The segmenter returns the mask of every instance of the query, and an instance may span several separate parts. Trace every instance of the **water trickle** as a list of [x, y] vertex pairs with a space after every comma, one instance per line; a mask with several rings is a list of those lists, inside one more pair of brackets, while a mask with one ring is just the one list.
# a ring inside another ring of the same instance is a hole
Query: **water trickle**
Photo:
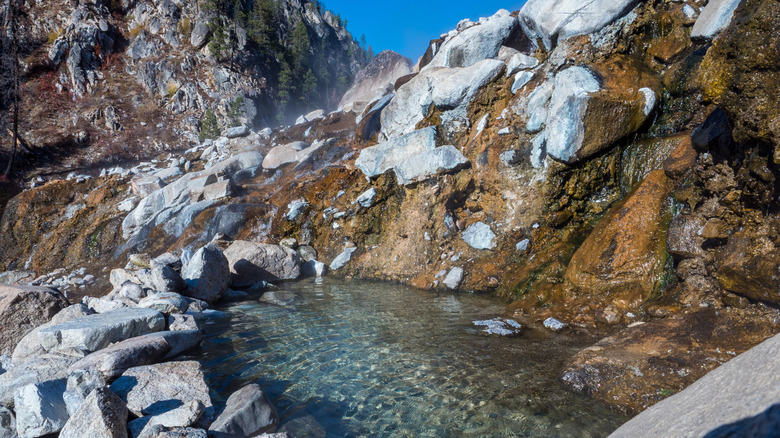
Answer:
[[587, 345], [588, 341], [533, 328], [525, 329], [519, 338], [485, 337], [473, 323], [507, 313], [507, 304], [494, 298], [472, 294], [432, 293], [389, 283], [328, 280], [318, 283], [311, 281], [284, 285], [280, 293], [290, 299], [244, 302], [220, 307], [231, 317], [206, 323], [207, 334], [200, 350], [189, 356], [202, 362], [218, 408], [232, 392], [254, 381], [263, 386], [279, 410], [282, 429], [306, 428], [305, 436], [336, 437], [359, 436], [474, 437], [478, 436], [571, 437], [604, 437], [627, 419], [564, 389], [558, 380], [564, 359]]

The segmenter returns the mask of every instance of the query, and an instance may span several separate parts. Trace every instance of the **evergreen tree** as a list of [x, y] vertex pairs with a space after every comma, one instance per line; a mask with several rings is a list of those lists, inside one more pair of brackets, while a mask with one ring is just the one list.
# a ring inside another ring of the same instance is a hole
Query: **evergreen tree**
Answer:
[[277, 94], [278, 104], [279, 106], [277, 116], [280, 122], [284, 119], [284, 116], [293, 91], [293, 79], [292, 72], [289, 65], [286, 61], [282, 61], [281, 68], [279, 75], [279, 82]]
[[294, 27], [291, 38], [291, 45], [290, 49], [293, 60], [294, 68], [298, 71], [303, 71], [303, 67], [307, 65], [308, 58], [310, 47], [310, 42], [308, 32], [305, 25], [301, 20]]
[[317, 90], [317, 80], [314, 74], [310, 68], [304, 75], [301, 84], [300, 94], [299, 99], [303, 102], [309, 101], [314, 98], [315, 93]]
[[201, 120], [201, 129], [199, 135], [200, 142], [208, 139], [214, 139], [220, 136], [220, 132], [218, 122], [215, 114], [212, 109], [208, 109], [205, 113]]

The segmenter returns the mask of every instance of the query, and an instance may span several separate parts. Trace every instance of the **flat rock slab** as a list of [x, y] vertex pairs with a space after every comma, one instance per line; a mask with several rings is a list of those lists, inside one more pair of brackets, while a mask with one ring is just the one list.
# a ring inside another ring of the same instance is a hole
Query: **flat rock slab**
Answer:
[[44, 349], [50, 352], [71, 348], [77, 348], [89, 352], [93, 352], [106, 347], [112, 343], [145, 334], [163, 330], [165, 326], [165, 318], [163, 314], [152, 309], [136, 308], [123, 308], [104, 313], [82, 317], [46, 328], [38, 332], [39, 340]]
[[129, 369], [111, 385], [111, 389], [125, 401], [129, 410], [134, 414], [138, 416], [161, 414], [181, 406], [185, 403], [197, 400], [203, 403], [207, 416], [214, 412], [209, 394], [209, 390], [199, 363], [194, 361], [182, 361], [137, 367]]
[[70, 305], [65, 296], [53, 289], [41, 287], [0, 285], [0, 319], [3, 323], [3, 328], [0, 332], [0, 354], [10, 354], [22, 338], [29, 332], [52, 319], [58, 312]]
[[780, 426], [780, 417], [777, 406], [780, 401], [780, 355], [780, 336], [774, 336], [709, 373], [681, 392], [651, 407], [625, 424], [612, 434], [610, 438], [667, 436], [684, 437], [704, 436], [716, 438], [731, 436], [775, 436]]

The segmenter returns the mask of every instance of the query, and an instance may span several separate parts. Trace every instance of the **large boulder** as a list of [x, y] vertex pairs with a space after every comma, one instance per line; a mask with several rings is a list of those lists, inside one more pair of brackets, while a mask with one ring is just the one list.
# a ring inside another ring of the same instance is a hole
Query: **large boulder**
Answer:
[[518, 20], [507, 11], [502, 9], [491, 17], [458, 33], [453, 37], [445, 41], [431, 61], [423, 70], [439, 67], [451, 68], [456, 67], [468, 67], [480, 61], [496, 57], [505, 40], [513, 33], [518, 26]]
[[306, 150], [310, 147], [306, 142], [297, 141], [273, 147], [268, 153], [264, 159], [262, 164], [264, 169], [273, 170], [288, 164], [301, 162], [302, 154], [301, 152]]
[[614, 438], [626, 438], [662, 436], [703, 436], [717, 438], [748, 436], [775, 436], [780, 426], [778, 407], [780, 400], [780, 374], [776, 372], [780, 365], [780, 336], [774, 336], [721, 366], [703, 377], [681, 392], [651, 407], [623, 425], [609, 437]]
[[38, 332], [38, 338], [44, 349], [49, 352], [55, 352], [70, 348], [75, 348], [87, 352], [93, 352], [106, 347], [112, 343], [149, 333], [163, 330], [165, 326], [165, 317], [161, 313], [151, 309], [137, 308], [123, 308], [104, 313], [86, 316], [44, 328]]
[[66, 382], [63, 378], [24, 386], [17, 391], [14, 397], [14, 406], [17, 414], [16, 421], [18, 435], [23, 438], [30, 438], [42, 436], [60, 431], [68, 420], [69, 416], [67, 409], [62, 397], [66, 387]]
[[170, 428], [185, 428], [196, 425], [205, 411], [205, 407], [201, 401], [197, 400], [191, 400], [182, 404], [182, 405], [156, 415], [142, 417], [130, 422], [128, 426], [133, 437], [141, 437], [146, 435], [159, 426]]
[[0, 405], [8, 407], [14, 405], [14, 397], [17, 390], [27, 385], [40, 383], [53, 380], [64, 379], [68, 377], [68, 367], [80, 358], [73, 356], [46, 355], [39, 357], [33, 358], [19, 365], [15, 366], [0, 376]]
[[151, 364], [160, 361], [172, 348], [163, 337], [153, 337], [141, 336], [122, 341], [88, 355], [71, 366], [70, 370], [95, 370], [101, 373], [106, 380], [117, 378], [128, 369], [133, 367]]
[[404, 185], [408, 185], [419, 182], [424, 181], [442, 173], [455, 171], [468, 165], [469, 161], [458, 149], [451, 145], [446, 145], [434, 149], [421, 151], [411, 155], [396, 166], [394, 170], [398, 184]]
[[593, 0], [585, 2], [578, 0], [528, 0], [520, 11], [519, 16], [520, 23], [528, 37], [535, 42], [540, 39], [547, 50], [551, 49], [560, 42], [573, 36], [589, 34], [598, 31], [625, 15], [638, 4], [641, 0]]
[[85, 399], [95, 390], [106, 386], [106, 381], [99, 371], [93, 370], [88, 370], [81, 369], [70, 372], [67, 381], [66, 389], [63, 395], [63, 399], [65, 403], [70, 416], [73, 417], [78, 410]]
[[413, 65], [411, 60], [393, 51], [385, 50], [376, 55], [356, 76], [351, 87], [344, 95], [339, 103], [339, 107], [346, 107], [352, 104], [352, 111], [361, 112], [366, 105], [394, 90], [394, 85], [397, 79], [411, 73]]
[[75, 304], [64, 309], [58, 313], [48, 322], [31, 331], [23, 338], [18, 343], [12, 354], [12, 363], [17, 365], [30, 358], [40, 356], [46, 354], [46, 351], [40, 343], [38, 336], [38, 332], [43, 329], [51, 326], [82, 317], [95, 313], [82, 304]]
[[610, 297], [620, 310], [634, 309], [650, 296], [662, 274], [666, 256], [666, 231], [664, 217], [667, 200], [673, 186], [662, 169], [653, 172], [626, 198], [611, 208], [572, 257], [564, 277], [578, 289], [591, 294]]
[[759, 239], [754, 239], [747, 233], [740, 232], [729, 237], [728, 242], [719, 255], [719, 266], [716, 276], [721, 287], [728, 291], [754, 300], [763, 301], [775, 305], [780, 304], [780, 275], [778, 275], [778, 266], [780, 266], [780, 250], [773, 248], [767, 248], [766, 244]]
[[555, 76], [553, 93], [550, 99], [546, 129], [546, 137], [547, 153], [554, 158], [566, 162], [574, 161], [584, 140], [585, 134], [584, 122], [590, 94], [600, 90], [600, 83], [594, 74], [587, 68], [576, 66], [562, 71]]
[[361, 150], [360, 154], [355, 162], [355, 166], [359, 169], [368, 177], [374, 177], [382, 174], [388, 170], [392, 169], [410, 155], [432, 149], [436, 148], [436, 144], [437, 132], [436, 127], [430, 127], [414, 131]]
[[81, 404], [79, 408], [67, 422], [60, 433], [60, 438], [127, 438], [127, 425], [128, 411], [123, 401], [108, 388], [104, 386], [93, 390]]
[[206, 409], [206, 413], [210, 415], [213, 410], [208, 387], [199, 363], [194, 361], [183, 361], [144, 366], [128, 369], [121, 377], [111, 384], [111, 389], [126, 403], [129, 411], [138, 416], [161, 414], [191, 401], [200, 401]]
[[59, 312], [69, 306], [68, 300], [58, 291], [48, 288], [28, 286], [16, 286], [0, 285], [0, 319], [3, 323], [3, 328], [0, 332], [0, 354], [10, 354], [22, 338], [35, 328], [48, 322]]
[[289, 248], [281, 246], [244, 241], [234, 241], [225, 251], [225, 256], [228, 260], [230, 272], [232, 272], [232, 286], [237, 287], [244, 287], [253, 285], [261, 281], [271, 282], [296, 279], [300, 276], [301, 260], [297, 252]]
[[505, 64], [501, 61], [493, 59], [486, 59], [464, 68], [430, 68], [422, 72], [398, 89], [394, 98], [381, 114], [382, 135], [388, 139], [412, 132], [433, 106], [442, 111], [442, 124], [458, 123], [466, 124], [466, 108], [479, 90], [497, 78], [505, 68]]
[[217, 247], [210, 244], [198, 250], [183, 267], [182, 272], [182, 276], [190, 287], [183, 293], [188, 296], [211, 303], [217, 300], [230, 284], [231, 278], [230, 266], [227, 259], [221, 250]]
[[237, 436], [254, 436], [261, 433], [275, 431], [279, 421], [276, 409], [258, 384], [250, 384], [233, 393], [228, 399], [224, 410], [211, 425], [209, 431], [214, 438], [231, 438]]

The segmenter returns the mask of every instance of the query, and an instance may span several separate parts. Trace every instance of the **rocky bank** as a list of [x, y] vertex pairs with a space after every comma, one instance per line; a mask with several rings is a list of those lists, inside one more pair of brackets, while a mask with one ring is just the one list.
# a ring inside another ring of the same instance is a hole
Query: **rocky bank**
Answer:
[[[780, 226], [777, 182], [780, 145], [777, 138], [778, 4], [775, 0], [594, 1], [579, 9], [561, 1], [531, 0], [518, 12], [501, 11], [475, 22], [466, 19], [431, 44], [416, 65], [393, 53], [381, 53], [362, 71], [335, 110], [303, 113], [294, 125], [258, 130], [248, 125], [224, 130], [217, 139], [192, 143], [184, 153], [166, 153], [130, 166], [32, 180], [32, 186], [7, 202], [0, 226], [0, 268], [5, 282], [57, 287], [71, 296], [100, 295], [83, 301], [84, 312], [104, 312], [172, 314], [204, 313], [202, 302], [258, 291], [270, 283], [324, 274], [402, 282], [424, 289], [450, 289], [495, 293], [511, 301], [515, 317], [549, 329], [594, 334], [602, 340], [573, 356], [560, 372], [564, 384], [620, 411], [636, 415], [778, 332]], [[146, 348], [165, 358], [167, 335], [129, 334], [101, 341], [80, 361], [101, 353], [89, 368], [115, 376], [147, 372], [150, 366], [106, 358], [130, 348]], [[159, 317], [150, 332], [166, 333], [189, 324]], [[127, 400], [127, 409], [141, 419], [153, 414]], [[66, 378], [40, 374], [33, 386]], [[62, 346], [71, 361], [82, 344]]]

